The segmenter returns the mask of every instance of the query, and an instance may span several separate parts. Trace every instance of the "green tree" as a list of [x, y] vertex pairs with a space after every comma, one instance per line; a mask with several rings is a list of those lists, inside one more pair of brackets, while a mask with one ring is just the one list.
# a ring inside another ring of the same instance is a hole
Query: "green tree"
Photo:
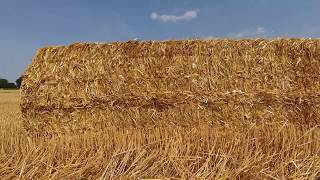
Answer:
[[20, 88], [21, 86], [22, 80], [22, 76], [21, 76], [16, 80], [16, 84], [17, 88]]
[[18, 88], [17, 87], [15, 83], [8, 83], [7, 86], [7, 88], [14, 89]]
[[7, 81], [9, 80], [4, 79], [0, 79], [0, 88], [7, 88], [9, 82]]
[[17, 87], [14, 83], [10, 83], [7, 79], [0, 79], [0, 88], [6, 88], [10, 89], [17, 88]]

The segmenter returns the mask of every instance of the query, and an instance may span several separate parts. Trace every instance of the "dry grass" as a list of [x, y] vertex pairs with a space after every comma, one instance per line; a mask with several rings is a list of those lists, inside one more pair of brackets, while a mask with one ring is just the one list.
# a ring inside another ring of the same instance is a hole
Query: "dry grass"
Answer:
[[97, 133], [90, 133], [50, 138], [27, 138], [22, 128], [21, 117], [19, 110], [19, 92], [9, 93], [0, 92], [0, 179], [130, 179], [148, 178], [197, 179], [233, 179], [237, 178], [244, 179], [316, 179], [320, 177], [320, 133], [318, 127], [298, 127], [289, 122], [281, 122], [274, 124], [260, 123], [262, 124], [248, 126], [244, 129], [233, 127], [223, 128], [203, 126], [199, 129], [178, 127], [163, 129], [156, 127], [148, 130], [136, 129], [122, 129], [111, 127], [104, 131]]

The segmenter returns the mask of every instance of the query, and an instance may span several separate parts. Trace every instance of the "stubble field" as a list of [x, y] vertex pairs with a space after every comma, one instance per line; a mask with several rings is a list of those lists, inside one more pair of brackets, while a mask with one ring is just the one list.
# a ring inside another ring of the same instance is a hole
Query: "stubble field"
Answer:
[[120, 129], [113, 126], [102, 132], [81, 134], [72, 136], [64, 136], [52, 138], [28, 138], [23, 129], [19, 107], [20, 91], [0, 91], [0, 179], [138, 179], [142, 178], [195, 179], [224, 179], [228, 178], [253, 179], [317, 179], [320, 175], [320, 146], [319, 139], [320, 135], [318, 127], [297, 127], [288, 122], [273, 124], [262, 123], [258, 125], [253, 125], [245, 129], [234, 127], [220, 129], [216, 127], [197, 127], [202, 130], [177, 128], [159, 129]]

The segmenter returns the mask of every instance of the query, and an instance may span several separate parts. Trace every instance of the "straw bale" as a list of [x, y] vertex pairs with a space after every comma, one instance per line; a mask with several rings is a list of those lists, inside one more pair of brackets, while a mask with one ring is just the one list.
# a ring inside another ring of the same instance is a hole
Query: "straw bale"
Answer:
[[173, 126], [195, 127], [199, 125], [220, 126], [230, 126], [265, 123], [290, 122], [298, 126], [319, 124], [320, 88], [320, 40], [314, 39], [249, 39], [247, 40], [192, 40], [170, 41], [149, 41], [141, 42], [135, 41], [100, 44], [96, 43], [76, 43], [69, 46], [46, 47], [39, 50], [25, 74], [22, 87], [22, 101], [21, 105], [25, 127], [30, 134], [39, 134], [77, 133], [90, 130], [97, 131], [113, 126], [122, 127], [147, 128]]

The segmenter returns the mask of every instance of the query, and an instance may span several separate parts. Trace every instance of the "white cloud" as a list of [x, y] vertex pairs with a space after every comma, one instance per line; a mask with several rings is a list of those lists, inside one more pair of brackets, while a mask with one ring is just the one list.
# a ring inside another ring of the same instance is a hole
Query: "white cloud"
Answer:
[[231, 34], [231, 36], [233, 36], [237, 38], [241, 38], [256, 37], [267, 37], [269, 33], [268, 32], [264, 27], [259, 26], [254, 29], [248, 30], [247, 30], [236, 33]]
[[158, 20], [164, 22], [169, 22], [184, 21], [182, 20], [186, 21], [191, 20], [197, 17], [198, 15], [198, 14], [197, 10], [190, 10], [185, 12], [181, 15], [177, 16], [178, 15], [159, 14], [156, 12], [152, 12], [150, 16], [151, 19], [154, 20]]
[[208, 36], [206, 37], [202, 37], [202, 39], [209, 40], [219, 39], [219, 37], [213, 36]]

